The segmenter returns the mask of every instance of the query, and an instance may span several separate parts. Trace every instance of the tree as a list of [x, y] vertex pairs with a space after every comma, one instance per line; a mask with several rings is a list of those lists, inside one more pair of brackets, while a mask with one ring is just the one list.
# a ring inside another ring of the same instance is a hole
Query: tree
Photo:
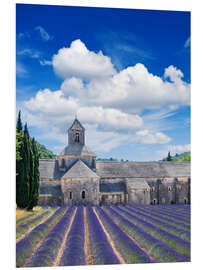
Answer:
[[39, 166], [39, 155], [37, 147], [37, 144], [34, 138], [31, 141], [32, 154], [33, 166], [33, 174], [31, 178], [30, 185], [30, 196], [29, 201], [28, 210], [32, 210], [34, 206], [36, 206], [38, 202], [39, 192], [40, 183]]
[[23, 158], [24, 152], [23, 133], [22, 127], [21, 116], [20, 112], [19, 111], [18, 117], [16, 129], [16, 200], [17, 206], [22, 208], [24, 207], [23, 200], [23, 191], [24, 173], [24, 162]]
[[18, 116], [17, 122], [17, 126], [16, 127], [18, 132], [22, 132], [23, 128], [22, 126], [21, 115], [21, 111], [19, 111]]
[[20, 202], [18, 206], [22, 208], [26, 208], [27, 207], [29, 202], [29, 198], [30, 192], [29, 193], [30, 183], [29, 179], [30, 177], [30, 140], [28, 131], [27, 126], [27, 124], [26, 123], [24, 127], [23, 140], [23, 149], [22, 153], [23, 167], [22, 177], [20, 190], [21, 190], [20, 194], [21, 198], [19, 198]]
[[172, 158], [170, 154], [170, 152], [169, 150], [168, 155], [166, 160], [168, 161], [172, 161]]

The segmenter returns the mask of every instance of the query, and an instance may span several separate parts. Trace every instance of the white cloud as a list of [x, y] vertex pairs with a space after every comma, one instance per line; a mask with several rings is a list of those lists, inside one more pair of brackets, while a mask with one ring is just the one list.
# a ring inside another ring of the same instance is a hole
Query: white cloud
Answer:
[[40, 65], [44, 66], [47, 65], [52, 65], [52, 61], [46, 60], [40, 60]]
[[190, 37], [185, 41], [184, 46], [184, 48], [186, 48], [190, 47], [191, 40]]
[[53, 37], [49, 35], [47, 31], [41, 26], [37, 26], [36, 28], [35, 26], [35, 30], [39, 32], [40, 36], [42, 39], [42, 40], [47, 41], [54, 39], [53, 38]]
[[140, 116], [127, 114], [115, 109], [105, 109], [101, 107], [83, 107], [78, 109], [77, 113], [78, 117], [82, 122], [92, 124], [97, 123], [98, 127], [99, 128], [104, 131], [124, 131], [126, 134], [130, 131], [135, 130], [141, 127], [143, 123], [142, 119]]
[[172, 82], [181, 82], [181, 78], [183, 77], [183, 73], [175, 67], [172, 65], [169, 66], [169, 67], [165, 69], [164, 76], [166, 78], [170, 77], [168, 78], [170, 78]]
[[76, 40], [71, 43], [70, 48], [63, 48], [58, 51], [58, 54], [53, 55], [53, 66], [56, 73], [63, 78], [72, 77], [72, 76], [80, 78], [84, 78], [88, 79], [104, 77], [109, 76], [115, 73], [115, 70], [111, 61], [108, 56], [104, 56], [102, 52], [100, 51], [97, 53], [88, 50], [83, 42], [79, 40]]
[[27, 75], [28, 73], [24, 66], [19, 62], [16, 62], [16, 75], [19, 77], [23, 77]]
[[161, 132], [158, 132], [154, 133], [154, 134], [149, 132], [149, 130], [139, 130], [141, 131], [137, 131], [134, 137], [133, 141], [134, 141], [138, 143], [147, 144], [165, 144], [170, 142], [171, 140], [171, 138], [170, 138], [166, 135]]
[[38, 58], [40, 57], [40, 53], [38, 51], [34, 51], [30, 49], [26, 48], [25, 49], [19, 50], [17, 50], [17, 55], [23, 56], [21, 55], [26, 56], [28, 56], [32, 58]]
[[146, 109], [159, 109], [163, 107], [167, 107], [171, 109], [176, 109], [180, 106], [189, 105], [190, 101], [190, 85], [186, 83], [182, 80], [183, 73], [172, 66], [165, 69], [164, 77], [169, 77], [172, 82], [165, 81], [161, 78], [148, 72], [147, 68], [142, 64], [139, 63], [132, 67], [129, 67], [114, 75], [106, 78], [97, 79], [93, 78], [89, 83], [84, 84], [82, 79], [74, 78], [74, 85], [76, 85], [76, 80], [79, 87], [77, 90], [73, 84], [72, 78], [66, 79], [62, 85], [61, 89], [65, 94], [67, 96], [72, 95], [80, 100], [85, 105], [109, 107], [121, 109], [126, 112], [136, 113]]
[[[150, 73], [144, 65], [140, 63], [124, 69], [118, 73], [114, 68], [109, 57], [103, 55], [102, 52], [96, 53], [88, 50], [85, 45], [79, 39], [71, 43], [70, 48], [62, 48], [53, 58], [52, 62], [55, 72], [65, 79], [64, 80], [59, 90], [51, 91], [50, 89], [38, 90], [36, 96], [26, 101], [24, 104], [27, 115], [32, 115], [32, 119], [33, 125], [44, 129], [40, 138], [46, 138], [50, 140], [57, 140], [62, 143], [67, 142], [67, 135], [65, 132], [72, 122], [76, 114], [84, 126], [88, 128], [87, 132], [88, 144], [94, 151], [108, 151], [118, 146], [122, 143], [157, 144], [158, 145], [168, 144], [172, 139], [162, 132], [171, 126], [166, 124], [165, 119], [173, 115], [175, 110], [181, 106], [189, 105], [190, 101], [190, 85], [183, 81], [183, 72], [172, 65], [165, 69], [163, 78]], [[42, 60], [40, 65], [51, 65], [50, 61]], [[149, 111], [148, 116], [145, 110]], [[143, 110], [145, 113], [141, 117]]]

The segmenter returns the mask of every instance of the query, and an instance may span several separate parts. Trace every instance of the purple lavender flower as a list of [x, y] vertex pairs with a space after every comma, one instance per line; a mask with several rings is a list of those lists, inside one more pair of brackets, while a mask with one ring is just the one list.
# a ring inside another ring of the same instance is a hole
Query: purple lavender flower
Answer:
[[91, 207], [87, 207], [87, 218], [89, 230], [90, 238], [90, 246], [92, 253], [94, 257], [94, 263], [98, 265], [105, 264], [119, 264], [120, 262], [114, 252], [97, 218]]
[[76, 214], [66, 241], [65, 247], [60, 263], [60, 265], [64, 266], [73, 265], [85, 265], [84, 241], [84, 221], [83, 206], [78, 206]]

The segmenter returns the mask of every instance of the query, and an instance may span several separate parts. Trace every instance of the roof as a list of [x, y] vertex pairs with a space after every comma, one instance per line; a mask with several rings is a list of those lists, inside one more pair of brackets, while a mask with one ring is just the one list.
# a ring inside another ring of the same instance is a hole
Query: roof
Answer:
[[147, 182], [142, 178], [129, 178], [125, 179], [127, 180], [126, 182], [127, 186], [130, 185], [130, 189], [148, 189], [150, 188]]
[[92, 151], [88, 149], [86, 145], [84, 145], [77, 143], [73, 143], [75, 144], [70, 144], [63, 149], [60, 154], [60, 155], [64, 155], [79, 156], [96, 156]]
[[118, 182], [114, 183], [100, 183], [100, 192], [126, 192], [126, 187], [124, 182]]
[[95, 173], [88, 167], [87, 166], [83, 161], [79, 160], [63, 175], [62, 179], [63, 178], [99, 178], [99, 176]]
[[57, 179], [61, 178], [61, 173], [58, 168], [58, 165], [57, 160], [39, 160], [39, 164], [40, 178], [52, 179], [57, 178]]
[[96, 165], [96, 173], [102, 178], [120, 177], [127, 178], [148, 178], [152, 177], [156, 178], [167, 177], [179, 177], [190, 176], [190, 162], [97, 162]]
[[69, 129], [69, 130], [72, 129], [81, 130], [85, 130], [81, 123], [80, 122], [76, 117], [73, 123]]

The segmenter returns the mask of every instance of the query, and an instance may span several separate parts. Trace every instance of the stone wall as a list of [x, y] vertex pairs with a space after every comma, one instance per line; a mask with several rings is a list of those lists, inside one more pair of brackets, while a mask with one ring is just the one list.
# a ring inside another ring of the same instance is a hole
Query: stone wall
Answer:
[[61, 179], [61, 185], [62, 191], [64, 195], [64, 203], [69, 205], [72, 204], [78, 205], [79, 204], [87, 204], [98, 205], [99, 203], [99, 178], [84, 179], [82, 178], [75, 178], [71, 179]]
[[179, 177], [179, 178], [175, 178], [149, 179], [145, 179], [148, 183], [150, 187], [150, 190], [151, 204], [185, 204], [190, 203], [190, 184], [188, 184], [189, 177]]

